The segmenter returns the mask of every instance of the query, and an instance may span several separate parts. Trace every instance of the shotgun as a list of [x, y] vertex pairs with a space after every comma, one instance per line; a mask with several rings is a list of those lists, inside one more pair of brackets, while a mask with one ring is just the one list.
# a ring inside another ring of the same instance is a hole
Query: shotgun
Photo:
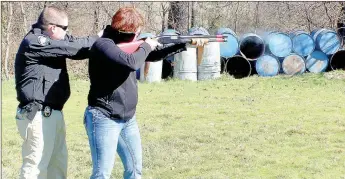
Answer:
[[[196, 39], [206, 39], [207, 42], [227, 42], [227, 36], [221, 35], [185, 35], [187, 36], [181, 35], [161, 35], [163, 36], [158, 36], [153, 38], [157, 39], [160, 44], [169, 44], [184, 43], [188, 43], [194, 45], [196, 45]], [[123, 51], [127, 53], [131, 53], [135, 52], [138, 48], [144, 41], [142, 38], [137, 41], [126, 43], [121, 43], [116, 45]]]

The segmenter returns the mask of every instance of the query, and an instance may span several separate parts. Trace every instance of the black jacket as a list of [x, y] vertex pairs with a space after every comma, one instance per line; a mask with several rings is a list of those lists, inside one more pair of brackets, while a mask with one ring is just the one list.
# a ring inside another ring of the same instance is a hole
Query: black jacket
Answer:
[[16, 55], [15, 64], [15, 79], [17, 95], [17, 99], [19, 102], [19, 108], [31, 102], [36, 101], [42, 104], [48, 105], [55, 109], [61, 110], [70, 95], [70, 88], [66, 65], [66, 58], [77, 59], [83, 59], [88, 58], [89, 50], [92, 45], [98, 38], [98, 36], [93, 36], [82, 38], [76, 38], [67, 34], [64, 40], [53, 40], [43, 31], [35, 24], [22, 41]]
[[144, 63], [145, 61], [157, 61], [179, 52], [186, 50], [186, 44], [178, 44], [157, 49], [151, 52], [150, 44], [143, 43], [136, 52], [129, 54], [124, 52], [116, 45], [121, 37], [109, 26], [107, 26], [103, 33], [103, 37], [98, 39], [91, 48], [91, 52], [89, 60], [89, 75], [91, 84], [88, 99], [89, 106], [96, 108], [104, 113], [108, 117], [114, 119], [122, 119], [127, 120], [132, 118], [136, 111], [136, 107], [138, 100], [138, 94], [136, 74], [136, 70], [140, 68]]

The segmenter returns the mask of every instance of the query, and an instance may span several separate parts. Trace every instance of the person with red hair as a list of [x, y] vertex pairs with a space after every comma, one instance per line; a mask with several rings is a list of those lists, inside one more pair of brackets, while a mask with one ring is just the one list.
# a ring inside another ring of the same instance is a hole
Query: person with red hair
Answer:
[[90, 51], [89, 66], [90, 89], [88, 96], [88, 105], [85, 111], [84, 118], [84, 123], [90, 146], [93, 167], [91, 179], [109, 179], [114, 165], [116, 150], [122, 161], [124, 168], [123, 178], [128, 179], [141, 178], [142, 170], [142, 152], [141, 139], [135, 114], [138, 100], [138, 94], [136, 72], [146, 61], [156, 61], [161, 60], [169, 56], [180, 52], [186, 50], [186, 44], [184, 43], [161, 47], [157, 40], [147, 38], [134, 53], [129, 54], [121, 50], [117, 45], [121, 43], [134, 42], [144, 26], [144, 21], [142, 16], [135, 8], [129, 7], [125, 7], [118, 10], [113, 17], [111, 24], [104, 29], [103, 36], [94, 43]]

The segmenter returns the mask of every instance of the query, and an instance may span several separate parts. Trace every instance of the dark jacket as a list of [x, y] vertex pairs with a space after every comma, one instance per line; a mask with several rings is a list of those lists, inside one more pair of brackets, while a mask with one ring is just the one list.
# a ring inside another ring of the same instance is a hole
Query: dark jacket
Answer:
[[25, 37], [21, 43], [15, 59], [15, 80], [17, 95], [17, 99], [20, 103], [19, 108], [31, 102], [35, 101], [50, 106], [54, 109], [61, 110], [70, 95], [70, 88], [66, 65], [66, 58], [77, 59], [84, 59], [88, 57], [90, 48], [99, 36], [93, 36], [82, 38], [76, 38], [67, 34], [64, 40], [53, 40], [43, 31], [35, 24]]
[[121, 37], [109, 26], [107, 26], [102, 37], [97, 40], [92, 47], [89, 62], [89, 75], [91, 84], [88, 99], [89, 106], [96, 108], [104, 113], [108, 117], [114, 119], [123, 119], [127, 120], [132, 118], [136, 111], [136, 107], [138, 100], [138, 94], [136, 74], [136, 70], [140, 68], [144, 63], [147, 58], [147, 61], [157, 61], [179, 52], [186, 50], [186, 44], [178, 44], [167, 47], [157, 49], [151, 52], [150, 44], [143, 43], [136, 52], [129, 54], [122, 51], [116, 44], [120, 42]]

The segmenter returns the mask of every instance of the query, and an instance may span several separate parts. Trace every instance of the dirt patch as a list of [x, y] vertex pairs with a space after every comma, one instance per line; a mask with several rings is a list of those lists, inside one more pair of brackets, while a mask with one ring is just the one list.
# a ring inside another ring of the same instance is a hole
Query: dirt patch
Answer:
[[345, 71], [330, 71], [332, 72], [328, 72], [323, 75], [328, 79], [344, 79], [345, 81]]

